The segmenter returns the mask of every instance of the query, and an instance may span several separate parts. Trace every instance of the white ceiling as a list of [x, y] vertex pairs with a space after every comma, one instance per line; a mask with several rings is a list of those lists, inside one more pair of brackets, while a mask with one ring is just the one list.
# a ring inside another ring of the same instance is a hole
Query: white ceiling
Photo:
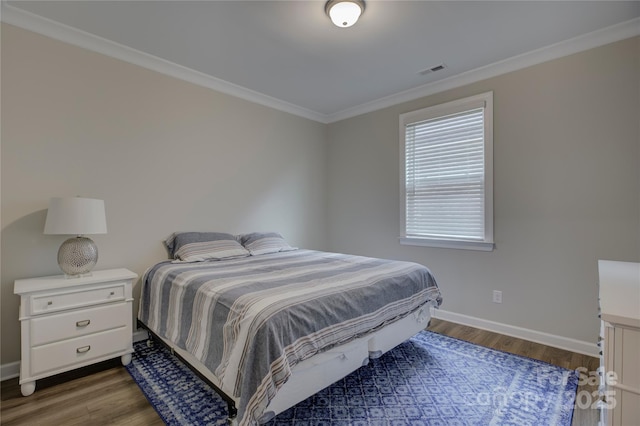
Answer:
[[[365, 11], [356, 25], [348, 29], [334, 27], [324, 12], [324, 1], [10, 1], [3, 7], [4, 21], [20, 25], [22, 18], [43, 17], [154, 56], [213, 78], [216, 83], [237, 92], [279, 103], [299, 114], [327, 122], [358, 111], [399, 94], [419, 93], [419, 89], [528, 54], [607, 28], [632, 28], [631, 36], [640, 33], [640, 1], [367, 1]], [[418, 72], [439, 64], [445, 64], [445, 70], [424, 75]]]

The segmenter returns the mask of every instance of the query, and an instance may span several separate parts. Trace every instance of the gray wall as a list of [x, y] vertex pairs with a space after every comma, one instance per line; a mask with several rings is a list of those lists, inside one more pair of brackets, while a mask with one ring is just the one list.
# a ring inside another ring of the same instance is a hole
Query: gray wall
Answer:
[[55, 255], [65, 236], [42, 235], [49, 197], [81, 195], [105, 200], [109, 234], [93, 236], [99, 250], [98, 269], [126, 267], [141, 275], [153, 262], [167, 258], [160, 241], [175, 230], [213, 230], [237, 233], [258, 230], [278, 230], [295, 246], [325, 249], [325, 125], [250, 103], [7, 25], [2, 23], [2, 141], [1, 186], [2, 217], [1, 302], [1, 364], [19, 360], [18, 297], [12, 294], [14, 279], [60, 274]]
[[[432, 268], [445, 295], [444, 310], [587, 341], [595, 341], [597, 334], [597, 258], [640, 261], [640, 38], [627, 40], [386, 109], [328, 125], [324, 125], [228, 96], [7, 25], [2, 23], [1, 272], [1, 365], [19, 360], [18, 298], [12, 294], [14, 279], [59, 274], [55, 253], [65, 237], [42, 235], [49, 197], [78, 195], [105, 199], [109, 234], [94, 236], [101, 253], [97, 268], [126, 267], [140, 274], [152, 263], [166, 257], [160, 241], [174, 230], [215, 230], [235, 233], [256, 230], [279, 230], [293, 244], [303, 247], [418, 261]], [[497, 248], [493, 253], [399, 246], [399, 181], [398, 114], [490, 90], [495, 92], [495, 233]], [[504, 304], [491, 304], [491, 289], [503, 290]]]
[[[328, 133], [328, 214], [329, 250], [416, 261], [431, 267], [445, 296], [442, 310], [594, 343], [598, 336], [597, 259], [640, 261], [640, 38], [636, 37], [445, 92], [332, 124]], [[496, 250], [490, 253], [399, 245], [399, 161], [398, 114], [487, 91], [494, 91], [494, 215]], [[503, 291], [503, 304], [492, 304], [492, 289]]]

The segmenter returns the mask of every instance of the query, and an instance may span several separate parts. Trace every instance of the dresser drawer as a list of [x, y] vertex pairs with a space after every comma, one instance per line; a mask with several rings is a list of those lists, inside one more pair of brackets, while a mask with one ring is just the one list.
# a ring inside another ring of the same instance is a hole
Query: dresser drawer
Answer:
[[67, 312], [41, 317], [37, 317], [31, 320], [31, 345], [35, 346], [78, 337], [89, 334], [130, 325], [131, 308], [126, 302], [118, 303], [95, 307], [91, 309], [86, 309]]
[[35, 295], [31, 297], [31, 314], [36, 315], [41, 314], [79, 307], [124, 300], [125, 298], [125, 282], [117, 282], [109, 285], [100, 287], [80, 290]]
[[116, 356], [131, 348], [132, 337], [131, 330], [127, 327], [120, 328], [97, 333], [77, 338], [31, 348], [31, 376], [36, 376], [46, 373], [53, 373], [57, 370], [62, 370], [70, 366], [80, 366], [100, 358], [107, 359], [110, 354]]

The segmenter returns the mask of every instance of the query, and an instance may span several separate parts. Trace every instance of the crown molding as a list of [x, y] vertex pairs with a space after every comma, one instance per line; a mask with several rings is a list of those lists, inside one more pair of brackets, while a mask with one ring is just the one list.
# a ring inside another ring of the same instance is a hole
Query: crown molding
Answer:
[[332, 123], [420, 98], [555, 59], [628, 38], [640, 35], [640, 17], [513, 57], [479, 68], [349, 108], [330, 114], [325, 114], [310, 110], [226, 81], [123, 45], [9, 5], [2, 1], [0, 17], [3, 22], [73, 45], [130, 63], [179, 79], [268, 107], [325, 124]]
[[326, 123], [326, 115], [289, 103], [183, 66], [78, 29], [43, 17], [7, 4], [3, 0], [0, 14], [2, 22], [9, 24], [73, 45], [158, 72], [179, 79], [242, 99], [278, 110], [315, 121]]
[[621, 23], [522, 54], [485, 66], [417, 87], [334, 113], [326, 116], [327, 123], [331, 123], [403, 103], [490, 78], [538, 64], [625, 39], [640, 35], [640, 17]]

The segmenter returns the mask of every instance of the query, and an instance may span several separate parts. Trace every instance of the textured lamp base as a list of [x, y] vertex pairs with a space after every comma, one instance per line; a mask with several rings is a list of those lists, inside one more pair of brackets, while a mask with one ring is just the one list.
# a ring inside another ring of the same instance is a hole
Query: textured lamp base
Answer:
[[98, 258], [98, 249], [94, 242], [88, 238], [79, 236], [66, 240], [60, 247], [58, 253], [58, 265], [67, 277], [76, 277], [88, 274], [93, 269], [97, 262]]

